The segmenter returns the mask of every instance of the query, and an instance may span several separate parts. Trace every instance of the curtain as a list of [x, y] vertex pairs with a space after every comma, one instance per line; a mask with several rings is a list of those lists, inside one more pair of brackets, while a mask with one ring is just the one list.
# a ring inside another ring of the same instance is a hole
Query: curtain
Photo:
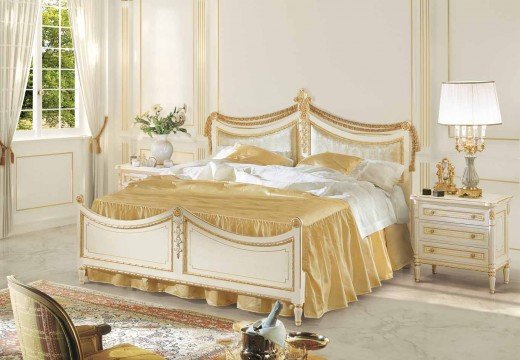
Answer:
[[12, 141], [17, 125], [21, 110], [29, 73], [32, 52], [40, 5], [39, 0], [0, 0], [0, 146], [1, 150], [0, 171], [0, 225], [1, 229], [0, 238], [7, 237], [12, 228], [13, 220], [13, 204], [12, 175], [14, 159], [14, 154], [11, 148]]
[[68, 7], [74, 45], [76, 63], [83, 102], [88, 123], [92, 136], [90, 140], [91, 166], [91, 195], [87, 194], [87, 202], [91, 204], [92, 196], [96, 198], [104, 195], [105, 188], [106, 158], [106, 152], [102, 151], [102, 143], [106, 143], [107, 136], [102, 136], [104, 132], [108, 119], [105, 115], [106, 107], [105, 54], [105, 0], [68, 0]]

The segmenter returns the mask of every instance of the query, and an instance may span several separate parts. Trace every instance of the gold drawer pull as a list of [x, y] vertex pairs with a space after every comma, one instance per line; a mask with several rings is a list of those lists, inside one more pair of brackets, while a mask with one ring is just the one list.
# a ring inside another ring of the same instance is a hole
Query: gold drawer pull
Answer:
[[428, 252], [433, 253], [435, 252], [435, 249], [433, 248], [428, 248]]
[[477, 215], [476, 214], [472, 214], [471, 217], [471, 219], [476, 219], [477, 217]]
[[477, 256], [477, 254], [473, 253], [471, 253], [470, 256], [470, 258], [475, 259]]
[[471, 234], [470, 237], [471, 239], [475, 239], [476, 237], [476, 235], [475, 234]]
[[432, 234], [436, 233], [435, 232], [435, 230], [433, 229], [429, 229], [429, 233]]
[[435, 216], [435, 211], [434, 210], [430, 210], [429, 213], [429, 215], [433, 216], [434, 214]]

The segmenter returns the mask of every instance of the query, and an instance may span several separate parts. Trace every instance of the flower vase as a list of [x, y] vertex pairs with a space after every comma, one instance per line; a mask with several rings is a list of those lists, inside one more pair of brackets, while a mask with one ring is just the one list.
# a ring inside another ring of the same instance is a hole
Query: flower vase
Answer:
[[173, 153], [173, 147], [169, 140], [167, 139], [168, 135], [157, 135], [155, 140], [151, 146], [151, 156], [155, 158], [157, 165], [163, 165], [164, 160], [170, 159]]

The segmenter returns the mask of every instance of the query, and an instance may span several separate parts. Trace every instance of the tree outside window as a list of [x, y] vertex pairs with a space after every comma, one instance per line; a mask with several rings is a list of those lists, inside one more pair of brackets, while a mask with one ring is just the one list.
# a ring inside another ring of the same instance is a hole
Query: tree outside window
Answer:
[[17, 130], [35, 130], [35, 126], [44, 129], [57, 129], [74, 128], [78, 125], [76, 120], [77, 104], [76, 78], [74, 52], [67, 4], [67, 0], [43, 0], [41, 18], [41, 31], [37, 32], [34, 54]]

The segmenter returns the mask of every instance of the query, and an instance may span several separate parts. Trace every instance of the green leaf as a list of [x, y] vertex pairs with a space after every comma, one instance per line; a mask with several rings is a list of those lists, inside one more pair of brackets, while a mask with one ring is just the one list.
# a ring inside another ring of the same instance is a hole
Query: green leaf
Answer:
[[61, 91], [61, 108], [74, 108], [75, 106], [75, 91], [73, 90], [67, 90], [65, 91]]
[[75, 89], [75, 71], [73, 70], [62, 70], [61, 73], [61, 85], [62, 89]]
[[43, 89], [58, 89], [59, 85], [59, 75], [58, 70], [43, 70], [42, 73], [42, 85]]
[[44, 7], [43, 11], [42, 12], [42, 23], [45, 27], [45, 25], [58, 26], [59, 24], [59, 10], [58, 8], [50, 7]]
[[59, 61], [58, 50], [52, 49], [44, 49], [42, 53], [42, 67], [45, 68], [58, 68], [59, 66]]
[[42, 105], [44, 109], [57, 109], [59, 106], [59, 91], [55, 90], [45, 90], [43, 94], [42, 101]]
[[59, 46], [59, 28], [45, 27], [46, 26], [42, 27], [42, 45], [43, 47], [47, 47], [58, 48]]
[[61, 115], [61, 127], [64, 128], [74, 128], [75, 126], [75, 110], [62, 110]]
[[61, 67], [65, 69], [74, 69], [75, 65], [74, 58], [74, 52], [71, 50], [62, 50], [61, 53]]

